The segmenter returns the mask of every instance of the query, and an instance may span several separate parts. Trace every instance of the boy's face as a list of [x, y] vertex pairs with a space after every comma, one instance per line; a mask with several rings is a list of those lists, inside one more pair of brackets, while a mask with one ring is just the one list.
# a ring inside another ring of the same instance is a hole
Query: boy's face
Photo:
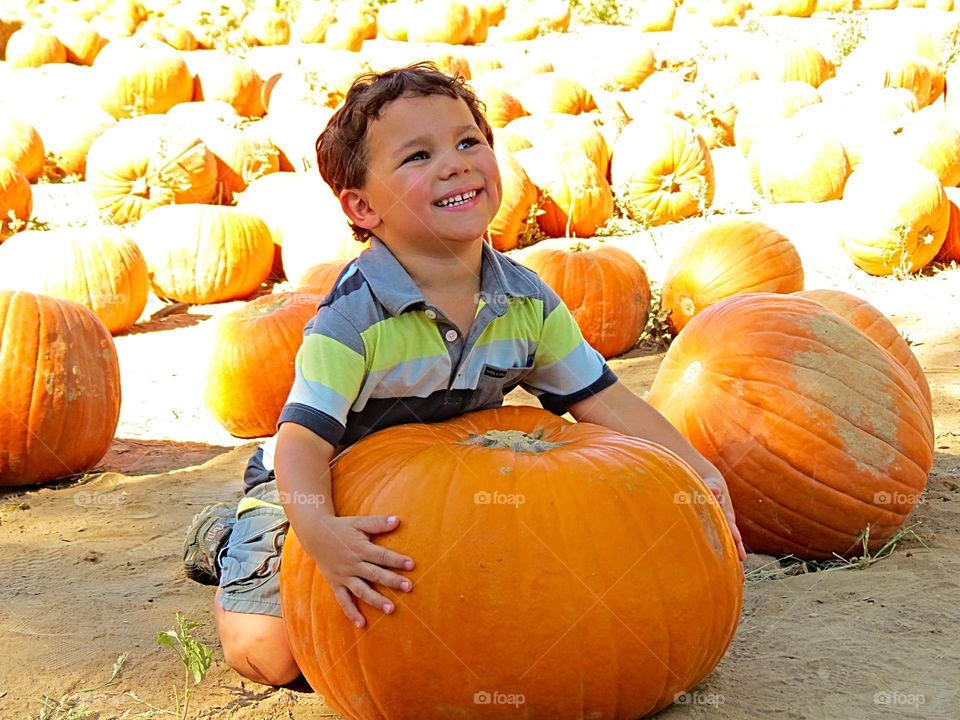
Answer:
[[465, 101], [443, 95], [404, 96], [384, 106], [379, 117], [369, 125], [366, 139], [368, 154], [367, 177], [364, 188], [343, 190], [340, 202], [354, 223], [371, 231], [390, 245], [427, 247], [439, 243], [474, 241], [481, 237], [498, 210], [501, 200], [501, 181], [494, 153], [478, 127]]

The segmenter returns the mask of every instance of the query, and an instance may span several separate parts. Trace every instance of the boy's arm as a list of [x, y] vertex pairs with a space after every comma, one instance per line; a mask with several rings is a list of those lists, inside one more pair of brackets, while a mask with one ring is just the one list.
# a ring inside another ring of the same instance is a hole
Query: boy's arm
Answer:
[[305, 551], [313, 558], [322, 574], [330, 585], [343, 611], [354, 624], [361, 628], [365, 623], [364, 617], [353, 600], [354, 596], [388, 614], [395, 609], [393, 603], [371, 587], [373, 583], [403, 591], [412, 590], [412, 584], [408, 579], [385, 568], [413, 569], [413, 559], [372, 543], [370, 536], [395, 530], [399, 523], [399, 518], [375, 515], [336, 517], [333, 501], [330, 463], [335, 449], [332, 445], [309, 429], [290, 421], [280, 426], [274, 460], [276, 479], [281, 502], [292, 527]]
[[571, 405], [568, 410], [577, 421], [599, 424], [624, 434], [648, 440], [667, 448], [691, 465], [707, 484], [718, 500], [726, 518], [741, 560], [746, 557], [740, 533], [736, 525], [734, 512], [725, 481], [717, 468], [704, 457], [655, 409], [619, 381], [601, 391]]

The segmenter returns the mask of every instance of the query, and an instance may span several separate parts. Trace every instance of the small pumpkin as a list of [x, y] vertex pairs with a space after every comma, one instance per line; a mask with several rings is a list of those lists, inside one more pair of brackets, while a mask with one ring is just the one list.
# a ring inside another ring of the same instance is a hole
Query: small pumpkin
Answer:
[[13, 33], [7, 42], [5, 53], [5, 59], [10, 68], [30, 68], [39, 67], [46, 64], [67, 62], [67, 52], [65, 47], [55, 35], [47, 30], [28, 25]]
[[919, 500], [933, 462], [933, 428], [930, 410], [915, 380], [893, 356], [835, 312], [814, 301], [791, 295], [757, 293], [730, 298], [706, 310], [687, 325], [668, 350], [650, 390], [649, 401], [722, 473], [730, 491], [745, 546], [752, 552], [813, 558], [863, 553], [863, 531], [869, 527], [868, 550], [879, 549], [902, 525]]
[[[309, 684], [348, 720], [446, 720], [452, 717], [506, 717], [517, 710], [513, 705], [488, 705], [479, 713], [473, 689], [480, 676], [485, 687], [525, 698], [522, 713], [536, 718], [560, 718], [587, 708], [598, 717], [642, 717], [666, 707], [714, 669], [733, 637], [741, 607], [742, 583], [734, 545], [713, 495], [691, 469], [662, 447], [587, 423], [572, 423], [535, 407], [506, 407], [473, 413], [443, 423], [402, 425], [383, 430], [349, 447], [333, 464], [333, 503], [340, 515], [395, 514], [401, 518], [398, 530], [377, 536], [376, 543], [414, 557], [411, 594], [382, 590], [398, 607], [395, 613], [360, 630], [350, 623], [294, 532], [287, 534], [280, 566], [281, 603], [293, 655]], [[392, 672], [371, 672], [388, 664]]]
[[525, 229], [531, 211], [538, 201], [538, 189], [528, 176], [521, 163], [509, 152], [496, 147], [495, 152], [499, 168], [502, 187], [502, 200], [497, 212], [488, 227], [488, 237], [494, 248], [503, 252], [516, 248]]
[[131, 117], [142, 114], [164, 113], [178, 103], [191, 101], [193, 94], [193, 79], [186, 63], [179, 52], [164, 43], [148, 39], [130, 39], [120, 38], [109, 43], [101, 50], [93, 64], [97, 88], [97, 95], [103, 108], [117, 119]]
[[579, 241], [543, 241], [521, 255], [521, 262], [536, 272], [545, 283], [559, 295], [575, 319], [585, 340], [605, 358], [611, 358], [625, 353], [636, 344], [647, 323], [651, 296], [650, 284], [645, 271], [638, 261], [623, 249], [597, 242]]
[[668, 312], [668, 321], [674, 333], [679, 333], [690, 320], [709, 307], [732, 296], [753, 292], [789, 293], [803, 290], [804, 275], [800, 257], [795, 247], [784, 235], [762, 223], [742, 218], [730, 218], [712, 222], [686, 240], [669, 266], [662, 287], [661, 300], [663, 309]]
[[249, 61], [233, 55], [198, 52], [183, 54], [194, 77], [194, 85], [193, 100], [218, 100], [231, 104], [238, 114], [247, 117], [262, 116], [265, 112], [262, 98], [263, 80]]
[[316, 312], [322, 297], [318, 295], [288, 292], [262, 296], [244, 304], [218, 321], [205, 384], [204, 401], [208, 410], [229, 433], [237, 437], [249, 438], [273, 435], [276, 431], [276, 424], [294, 381], [294, 360], [302, 342], [305, 325]]
[[45, 161], [45, 150], [43, 140], [33, 125], [22, 118], [8, 112], [0, 112], [0, 157], [5, 157], [15, 164], [29, 181], [34, 181], [42, 174]]
[[960, 262], [960, 188], [943, 188], [948, 199], [950, 210], [950, 216], [947, 234], [936, 259], [942, 262]]
[[0, 384], [3, 388], [3, 401], [0, 405], [0, 487], [31, 485], [87, 471], [97, 464], [109, 448], [118, 424], [121, 394], [118, 358], [112, 338], [98, 318], [89, 310], [74, 302], [20, 291], [0, 290]]
[[335, 286], [337, 280], [350, 261], [346, 260], [334, 260], [316, 264], [305, 271], [301, 274], [300, 285], [297, 289], [298, 292], [315, 294], [324, 297], [330, 293]]
[[32, 187], [26, 177], [13, 162], [4, 157], [0, 157], [0, 239], [7, 237], [11, 232], [10, 225], [13, 218], [25, 222], [30, 219], [33, 207]]

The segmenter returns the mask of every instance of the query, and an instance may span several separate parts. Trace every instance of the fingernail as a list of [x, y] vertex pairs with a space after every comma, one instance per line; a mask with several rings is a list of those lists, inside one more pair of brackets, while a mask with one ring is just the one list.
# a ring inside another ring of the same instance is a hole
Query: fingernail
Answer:
[[414, 565], [413, 561], [412, 560], [408, 560], [404, 562], [404, 568], [408, 570], [412, 569]]
[[408, 591], [411, 589], [411, 585], [409, 582], [405, 581], [403, 582], [402, 582], [401, 586], [404, 591]]
[[393, 606], [389, 603], [384, 603], [383, 608], [384, 612], [388, 613], [392, 612]]
[[357, 621], [356, 620], [355, 625], [358, 628], [362, 628], [363, 626], [363, 622], [361, 621]]
[[393, 515], [387, 518], [388, 523], [393, 523], [397, 521], [398, 520], [397, 516]]

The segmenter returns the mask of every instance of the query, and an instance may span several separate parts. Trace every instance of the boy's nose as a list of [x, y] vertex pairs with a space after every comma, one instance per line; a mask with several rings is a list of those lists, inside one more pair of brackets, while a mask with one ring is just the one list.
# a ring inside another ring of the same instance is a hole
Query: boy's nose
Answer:
[[448, 153], [441, 162], [441, 177], [445, 179], [454, 175], [469, 172], [470, 166], [465, 158], [457, 153]]

